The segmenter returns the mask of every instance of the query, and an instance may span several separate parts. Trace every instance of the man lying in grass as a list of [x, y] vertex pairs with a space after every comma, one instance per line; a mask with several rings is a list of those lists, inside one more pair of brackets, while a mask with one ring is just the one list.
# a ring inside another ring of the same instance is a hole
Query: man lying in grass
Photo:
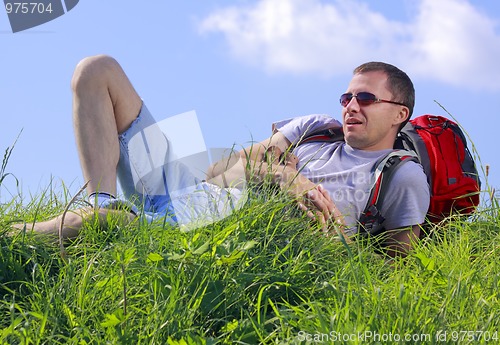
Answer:
[[[86, 187], [93, 208], [83, 208], [66, 214], [61, 228], [62, 216], [32, 225], [35, 232], [57, 234], [61, 229], [64, 237], [76, 237], [83, 222], [97, 215], [104, 221], [109, 212], [126, 213], [129, 221], [140, 215], [151, 221], [160, 218], [171, 224], [185, 225], [209, 218], [216, 220], [229, 214], [244, 194], [238, 186], [245, 180], [260, 181], [270, 179], [295, 198], [300, 209], [319, 222], [325, 230], [345, 229], [346, 235], [351, 236], [359, 231], [358, 220], [366, 204], [373, 181], [374, 164], [391, 150], [398, 132], [411, 117], [415, 99], [413, 84], [406, 74], [394, 66], [378, 62], [367, 63], [356, 68], [345, 94], [340, 97], [343, 124], [326, 115], [313, 115], [295, 118], [275, 123], [272, 137], [210, 167], [206, 180], [198, 180], [181, 164], [168, 161], [168, 142], [118, 63], [110, 56], [94, 56], [82, 60], [77, 66], [72, 80], [74, 128], [84, 179], [89, 182]], [[407, 162], [397, 170], [383, 202], [382, 212], [385, 218], [384, 246], [389, 256], [404, 255], [411, 247], [412, 241], [418, 238], [429, 204], [429, 190], [426, 178], [421, 166], [413, 162]], [[346, 142], [311, 142], [297, 145], [306, 134], [333, 127], [342, 127]], [[116, 199], [117, 177], [127, 200]], [[119, 211], [117, 206], [128, 206], [128, 211]], [[288, 153], [288, 159], [274, 159]]]

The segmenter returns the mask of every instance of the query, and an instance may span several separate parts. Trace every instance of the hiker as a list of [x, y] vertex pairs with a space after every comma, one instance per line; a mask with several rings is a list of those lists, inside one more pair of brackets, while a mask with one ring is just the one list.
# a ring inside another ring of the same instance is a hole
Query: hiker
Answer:
[[[275, 123], [272, 137], [238, 153], [236, 159], [244, 164], [228, 164], [231, 157], [223, 163], [214, 164], [209, 170], [206, 180], [199, 180], [182, 171], [182, 165], [166, 164], [167, 168], [162, 167], [163, 160], [167, 163], [168, 141], [159, 129], [149, 131], [156, 126], [153, 118], [118, 63], [112, 57], [101, 55], [85, 58], [77, 65], [72, 81], [74, 129], [84, 180], [89, 182], [86, 187], [89, 198], [103, 221], [108, 213], [122, 213], [117, 206], [128, 206], [127, 221], [134, 219], [139, 213], [152, 220], [162, 217], [170, 224], [188, 224], [193, 211], [197, 215], [207, 213], [202, 208], [215, 199], [224, 207], [216, 205], [214, 212], [225, 216], [232, 210], [226, 206], [242, 198], [242, 190], [234, 187], [243, 178], [258, 181], [270, 174], [277, 183], [295, 197], [300, 208], [327, 228], [341, 227], [349, 237], [358, 231], [357, 221], [367, 202], [373, 179], [373, 168], [378, 159], [391, 152], [398, 132], [411, 117], [414, 104], [414, 91], [412, 82], [406, 74], [394, 66], [379, 62], [370, 62], [356, 68], [346, 91], [340, 98], [342, 110], [342, 124], [330, 117], [323, 115], [304, 116]], [[429, 204], [429, 186], [421, 166], [413, 161], [404, 164], [396, 171], [385, 197], [382, 209], [385, 219], [384, 245], [389, 255], [405, 255], [419, 235]], [[94, 208], [83, 208], [65, 214], [64, 226], [60, 229], [62, 216], [33, 225], [36, 232], [57, 234], [61, 229], [65, 237], [75, 237], [85, 220], [95, 215]], [[346, 140], [332, 143], [313, 142], [297, 145], [303, 136], [316, 130], [341, 126]], [[117, 177], [128, 200], [116, 199]], [[151, 162], [151, 147], [158, 148], [160, 162]], [[255, 163], [253, 171], [248, 176], [248, 162]], [[139, 142], [139, 149], [131, 149], [132, 138], [136, 138], [134, 145]], [[182, 206], [190, 205], [191, 200], [195, 206], [186, 211]], [[144, 205], [144, 212], [137, 211], [136, 204]], [[288, 154], [288, 159], [279, 161], [275, 158]], [[144, 167], [148, 173], [140, 173]]]

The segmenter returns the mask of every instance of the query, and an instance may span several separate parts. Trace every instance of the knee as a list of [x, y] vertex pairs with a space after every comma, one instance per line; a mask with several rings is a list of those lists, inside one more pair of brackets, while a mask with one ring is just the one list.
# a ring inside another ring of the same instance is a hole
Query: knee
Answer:
[[110, 56], [106, 55], [97, 55], [84, 58], [76, 66], [71, 82], [71, 89], [76, 92], [83, 87], [95, 87], [101, 84], [104, 85], [111, 78], [113, 74], [118, 72], [121, 68], [116, 60]]

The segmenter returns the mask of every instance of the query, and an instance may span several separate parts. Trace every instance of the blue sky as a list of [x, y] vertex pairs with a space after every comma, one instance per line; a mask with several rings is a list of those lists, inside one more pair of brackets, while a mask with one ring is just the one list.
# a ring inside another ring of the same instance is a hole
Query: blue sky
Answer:
[[[22, 130], [6, 170], [18, 178], [25, 199], [38, 194], [52, 182], [55, 188], [65, 185], [75, 192], [83, 182], [72, 130], [70, 81], [74, 67], [83, 57], [96, 54], [110, 54], [119, 61], [157, 120], [192, 110], [196, 111], [207, 147], [227, 147], [245, 145], [252, 140], [259, 141], [269, 136], [272, 122], [285, 118], [313, 113], [324, 113], [340, 117], [339, 95], [346, 89], [353, 68], [366, 61], [377, 60], [393, 63], [407, 72], [413, 79], [417, 94], [415, 114], [445, 114], [435, 101], [441, 103], [466, 129], [480, 155], [482, 165], [491, 164], [489, 184], [500, 187], [500, 166], [497, 139], [500, 122], [500, 5], [499, 1], [433, 0], [338, 1], [314, 0], [209, 0], [159, 1], [81, 0], [76, 7], [63, 16], [35, 28], [13, 34], [5, 12], [0, 8], [0, 97], [2, 105], [2, 125], [0, 129], [0, 153], [10, 146]], [[1, 188], [2, 200], [17, 193], [11, 178]]]

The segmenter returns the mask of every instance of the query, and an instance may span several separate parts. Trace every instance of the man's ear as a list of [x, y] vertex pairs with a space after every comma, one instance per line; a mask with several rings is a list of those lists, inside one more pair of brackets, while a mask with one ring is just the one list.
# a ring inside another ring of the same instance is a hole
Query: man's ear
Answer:
[[409, 110], [407, 107], [401, 106], [401, 108], [396, 117], [394, 123], [395, 125], [399, 125], [408, 119], [409, 115]]

